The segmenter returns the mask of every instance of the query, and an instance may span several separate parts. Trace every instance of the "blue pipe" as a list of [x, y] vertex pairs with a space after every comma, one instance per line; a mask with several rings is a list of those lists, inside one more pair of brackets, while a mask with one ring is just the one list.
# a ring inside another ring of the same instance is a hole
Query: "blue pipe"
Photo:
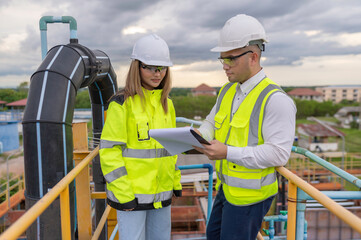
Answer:
[[276, 239], [281, 239], [277, 237], [276, 238], [275, 233], [274, 222], [287, 222], [287, 215], [274, 215], [270, 216], [266, 216], [264, 217], [264, 221], [269, 222], [269, 226], [268, 233], [269, 237], [267, 239], [271, 240]]
[[69, 16], [56, 17], [54, 16], [43, 16], [39, 21], [39, 26], [41, 34], [41, 45], [42, 59], [44, 60], [45, 57], [47, 53], [47, 24], [50, 23], [69, 23], [70, 31], [70, 42], [77, 42], [78, 38], [77, 37], [77, 23], [75, 19], [73, 17]]
[[197, 125], [199, 125], [199, 127], [202, 123], [203, 122], [189, 119], [182, 117], [176, 117], [176, 122], [179, 122], [188, 123], [192, 124], [193, 127], [193, 124]]
[[306, 235], [307, 233], [307, 229], [305, 230], [305, 214], [306, 206], [306, 202], [305, 198], [306, 194], [302, 189], [298, 188], [297, 189], [297, 203], [296, 210], [297, 208], [296, 221], [296, 240], [303, 240], [305, 232], [306, 230]]
[[308, 224], [306, 220], [304, 222], [304, 240], [307, 240], [308, 235], [307, 234], [307, 226]]
[[115, 228], [114, 228], [112, 233], [109, 239], [110, 240], [114, 240], [115, 237], [118, 230], [118, 224], [116, 224]]
[[342, 178], [346, 180], [360, 189], [361, 189], [361, 180], [345, 171], [337, 167], [321, 158], [309, 151], [305, 149], [298, 147], [293, 146], [292, 149], [293, 152], [298, 153], [310, 158], [312, 160], [316, 162], [320, 165], [324, 167]]
[[[359, 191], [320, 191], [327, 196], [332, 199], [353, 199], [351, 200], [357, 199], [361, 199], [361, 192]], [[305, 192], [304, 196], [303, 196], [305, 200], [312, 200], [313, 198], [306, 193]]]
[[208, 168], [209, 177], [208, 186], [208, 199], [207, 214], [207, 218], [206, 223], [208, 226], [208, 223], [210, 216], [212, 208], [213, 198], [212, 200], [213, 186], [213, 167], [212, 165], [207, 163], [208, 164], [203, 164], [187, 165], [179, 166], [177, 167], [181, 170], [191, 169], [202, 168]]

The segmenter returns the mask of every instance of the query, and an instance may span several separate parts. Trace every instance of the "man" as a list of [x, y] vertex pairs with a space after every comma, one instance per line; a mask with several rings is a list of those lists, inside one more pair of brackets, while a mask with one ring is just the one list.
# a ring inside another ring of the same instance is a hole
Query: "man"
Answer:
[[221, 31], [218, 46], [210, 50], [221, 54], [219, 58], [229, 81], [221, 89], [215, 105], [199, 129], [200, 134], [205, 138], [210, 141], [211, 145], [204, 145], [204, 148], [195, 148], [199, 151], [207, 155], [210, 160], [216, 160], [217, 183], [215, 187], [218, 191], [207, 228], [207, 240], [220, 239], [247, 239], [254, 240], [261, 226], [262, 221], [271, 206], [272, 201], [278, 190], [278, 186], [274, 166], [284, 166], [288, 160], [293, 142], [295, 131], [295, 120], [296, 108], [292, 100], [283, 92], [281, 88], [266, 76], [260, 64], [261, 53], [267, 40], [263, 26], [255, 18], [242, 14], [228, 20]]

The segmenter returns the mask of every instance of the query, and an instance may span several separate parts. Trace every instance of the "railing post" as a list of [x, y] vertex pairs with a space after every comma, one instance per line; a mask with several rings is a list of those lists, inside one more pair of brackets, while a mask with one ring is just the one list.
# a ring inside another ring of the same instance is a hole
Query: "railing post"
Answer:
[[305, 198], [306, 194], [305, 193], [302, 189], [298, 188], [297, 191], [297, 214], [296, 225], [297, 223], [296, 230], [296, 239], [298, 240], [302, 240], [304, 239], [305, 225], [305, 218], [306, 202]]
[[[111, 208], [108, 217], [107, 217], [108, 239], [111, 237], [115, 227], [117, 226], [117, 213], [115, 209], [113, 208]], [[118, 239], [119, 238], [117, 234], [119, 233], [116, 233], [114, 239]]]
[[[80, 240], [91, 239], [92, 234], [91, 207], [90, 183], [89, 170], [89, 165], [87, 165], [78, 175], [75, 179], [76, 183], [76, 202], [78, 230], [78, 239]], [[88, 149], [88, 145], [87, 122], [82, 122], [80, 123], [73, 123], [73, 136], [74, 148], [73, 157], [76, 165], [80, 163], [89, 153]]]
[[71, 225], [70, 213], [69, 194], [69, 187], [66, 187], [60, 194], [60, 201], [61, 219], [62, 235], [62, 239], [71, 239], [71, 230], [70, 223]]
[[297, 187], [294, 183], [289, 180], [288, 183], [288, 212], [287, 231], [287, 239], [290, 240], [295, 240], [295, 234], [296, 234], [295, 230], [296, 222], [296, 217], [297, 211], [296, 213], [297, 205]]

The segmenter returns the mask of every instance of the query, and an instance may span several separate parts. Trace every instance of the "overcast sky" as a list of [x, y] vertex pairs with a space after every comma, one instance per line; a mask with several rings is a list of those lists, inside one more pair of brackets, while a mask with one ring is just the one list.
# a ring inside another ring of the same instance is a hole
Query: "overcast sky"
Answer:
[[[79, 43], [91, 49], [103, 50], [110, 58], [117, 75], [119, 86], [124, 86], [124, 78], [128, 69], [133, 43], [141, 36], [151, 33], [158, 33], [169, 45], [173, 64], [173, 87], [195, 87], [202, 83], [217, 87], [228, 81], [217, 58], [219, 54], [208, 51], [217, 44], [220, 29], [228, 19], [238, 14], [243, 13], [256, 17], [264, 26], [270, 42], [266, 46], [266, 50], [263, 54], [262, 64], [268, 77], [283, 86], [301, 86], [361, 84], [361, 1], [355, 0], [306, 0], [302, 1], [274, 0], [253, 1], [249, 0], [223, 0], [219, 1], [203, 0], [158, 1], [134, 0], [65, 0], [61, 1], [49, 0], [0, 0], [0, 87], [14, 87], [25, 81], [29, 81], [32, 73], [36, 71], [41, 62], [39, 19], [43, 16], [73, 16], [77, 21]], [[48, 24], [48, 48], [60, 44], [67, 44], [69, 40], [69, 24]]]

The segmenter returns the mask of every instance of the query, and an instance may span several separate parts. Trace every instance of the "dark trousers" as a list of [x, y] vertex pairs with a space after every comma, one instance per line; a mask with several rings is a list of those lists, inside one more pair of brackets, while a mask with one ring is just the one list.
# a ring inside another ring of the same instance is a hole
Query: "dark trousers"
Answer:
[[226, 199], [223, 192], [222, 187], [220, 187], [214, 202], [211, 214], [206, 231], [207, 240], [255, 240], [258, 232], [260, 230], [263, 218], [267, 213], [274, 197], [271, 197], [259, 203], [248, 206], [236, 206], [229, 203]]

